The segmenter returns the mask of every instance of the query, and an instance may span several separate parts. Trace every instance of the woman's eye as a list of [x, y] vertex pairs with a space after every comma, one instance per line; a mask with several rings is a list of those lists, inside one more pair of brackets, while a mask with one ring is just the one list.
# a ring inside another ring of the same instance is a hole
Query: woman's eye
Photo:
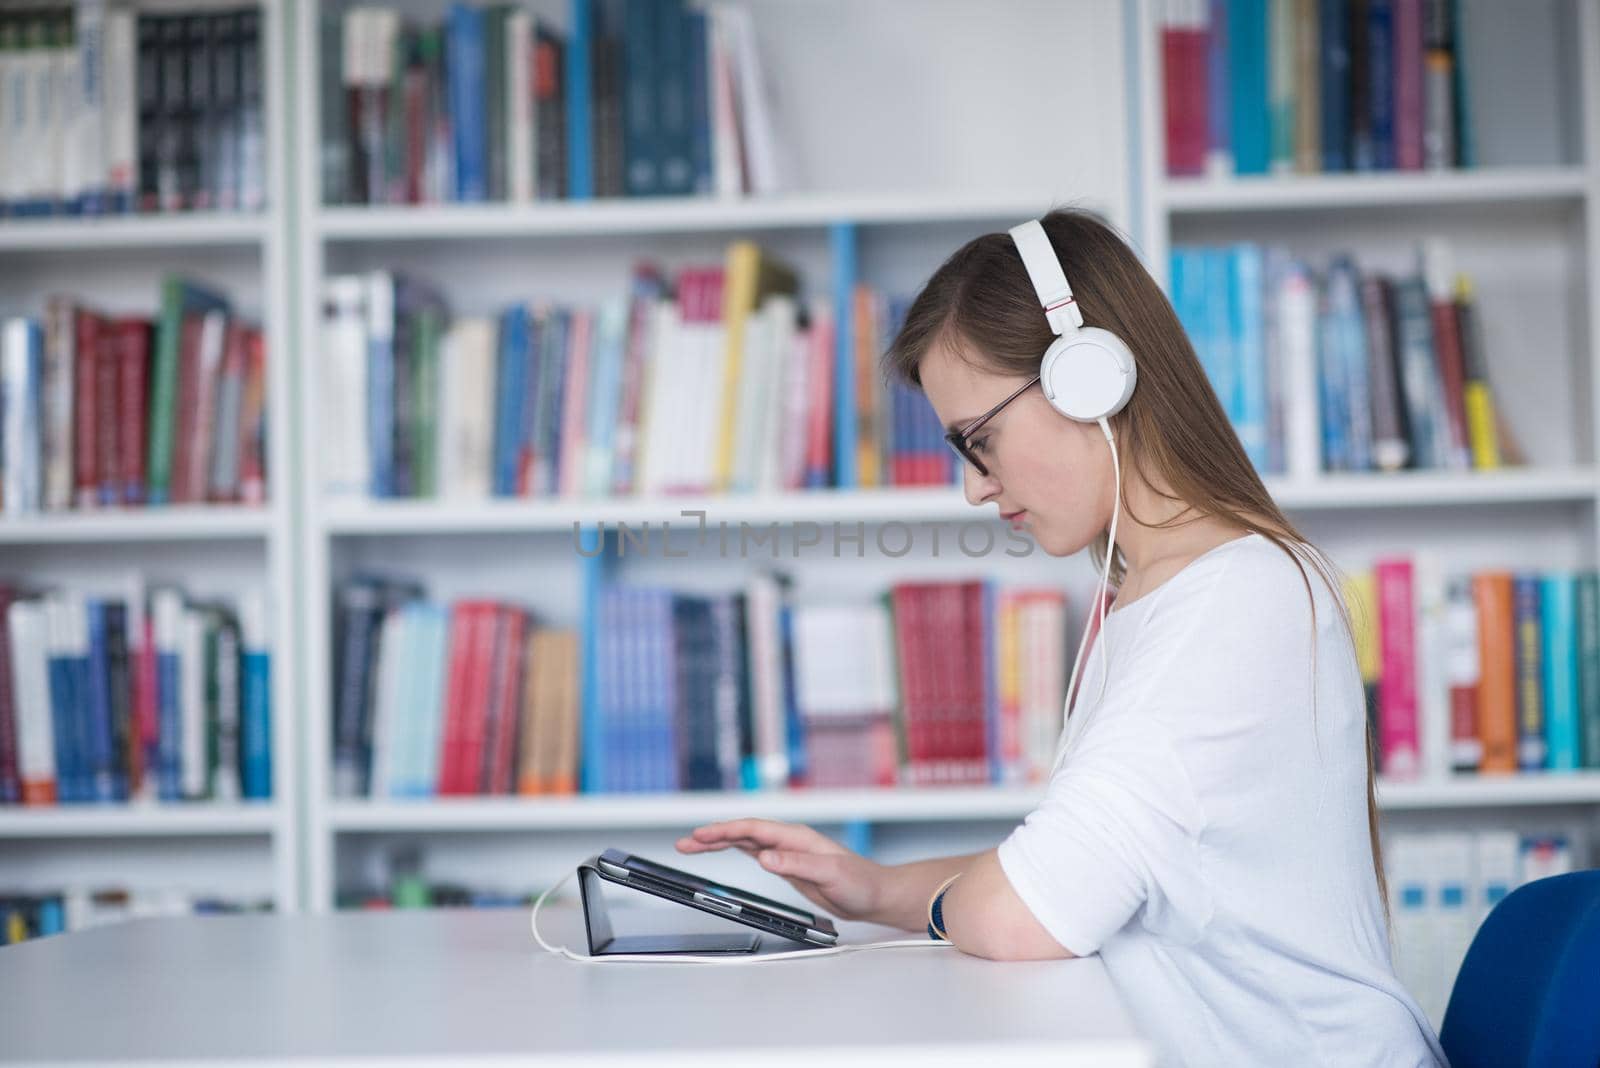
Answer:
[[969, 443], [969, 447], [977, 452], [986, 452], [989, 440], [986, 435], [976, 439]]

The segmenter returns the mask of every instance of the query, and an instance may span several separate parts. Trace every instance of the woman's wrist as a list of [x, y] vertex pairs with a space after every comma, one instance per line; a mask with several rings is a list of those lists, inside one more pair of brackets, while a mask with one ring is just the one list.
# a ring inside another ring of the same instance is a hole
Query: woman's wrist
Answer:
[[925, 931], [930, 898], [940, 885], [971, 865], [976, 855], [943, 858], [885, 867], [879, 883], [878, 906], [870, 921], [908, 931]]

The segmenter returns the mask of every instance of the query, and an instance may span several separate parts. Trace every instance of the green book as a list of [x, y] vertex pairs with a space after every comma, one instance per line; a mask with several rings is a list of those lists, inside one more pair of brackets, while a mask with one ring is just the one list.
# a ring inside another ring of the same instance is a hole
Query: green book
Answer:
[[1576, 630], [1578, 662], [1578, 701], [1580, 725], [1580, 766], [1600, 769], [1600, 573], [1588, 571], [1578, 574], [1576, 591]]
[[425, 305], [417, 311], [413, 334], [413, 348], [410, 365], [413, 376], [412, 402], [413, 406], [412, 434], [413, 495], [422, 498], [433, 498], [438, 492], [437, 468], [440, 382], [440, 348], [445, 328], [445, 316], [441, 307]]
[[214, 310], [228, 311], [228, 302], [222, 296], [176, 276], [168, 276], [164, 281], [153, 363], [150, 369], [148, 450], [146, 460], [147, 501], [153, 505], [163, 505], [170, 501], [180, 372], [184, 357], [182, 350], [183, 326], [186, 317]]

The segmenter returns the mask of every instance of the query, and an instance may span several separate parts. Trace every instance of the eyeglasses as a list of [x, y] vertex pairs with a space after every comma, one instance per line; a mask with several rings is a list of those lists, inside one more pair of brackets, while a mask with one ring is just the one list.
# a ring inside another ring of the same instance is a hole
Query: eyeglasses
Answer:
[[948, 431], [944, 436], [947, 442], [963, 460], [970, 464], [982, 477], [989, 477], [990, 473], [986, 465], [976, 454], [970, 442], [971, 435], [978, 430], [1020, 395], [1041, 379], [1037, 373], [1027, 382], [992, 408], [963, 427], [956, 430]]

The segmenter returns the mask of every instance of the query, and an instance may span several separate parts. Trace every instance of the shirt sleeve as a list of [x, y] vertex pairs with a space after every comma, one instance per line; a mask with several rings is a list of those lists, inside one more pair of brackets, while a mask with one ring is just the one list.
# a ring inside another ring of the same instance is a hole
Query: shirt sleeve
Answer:
[[1092, 723], [1049, 784], [1043, 801], [998, 848], [997, 857], [1014, 891], [1040, 923], [1063, 948], [1079, 956], [1091, 955], [1161, 893], [1160, 870], [1193, 855], [1193, 840], [1186, 816], [1187, 781], [1166, 740], [1158, 732], [1140, 728], [1138, 713], [1127, 708], [1116, 722]]

